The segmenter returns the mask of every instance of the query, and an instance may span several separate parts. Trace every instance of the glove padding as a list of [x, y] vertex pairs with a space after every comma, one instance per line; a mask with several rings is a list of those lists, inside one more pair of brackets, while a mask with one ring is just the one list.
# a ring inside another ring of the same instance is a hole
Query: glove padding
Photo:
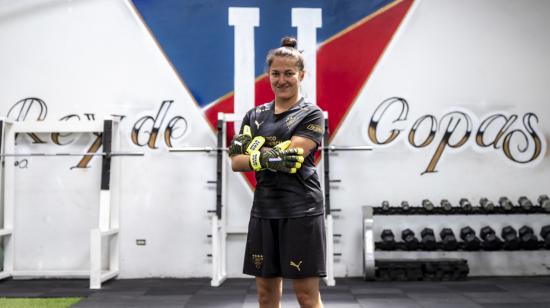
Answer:
[[228, 149], [230, 157], [235, 155], [244, 154], [249, 154], [260, 149], [264, 145], [265, 141], [264, 137], [260, 136], [253, 138], [252, 137], [250, 126], [245, 125], [243, 129], [243, 134], [235, 135]]
[[277, 172], [277, 171], [289, 173], [296, 173], [301, 166], [304, 160], [302, 148], [289, 148], [291, 141], [286, 141], [270, 149], [266, 149], [252, 152], [250, 155], [250, 165], [254, 171], [258, 171], [266, 169]]

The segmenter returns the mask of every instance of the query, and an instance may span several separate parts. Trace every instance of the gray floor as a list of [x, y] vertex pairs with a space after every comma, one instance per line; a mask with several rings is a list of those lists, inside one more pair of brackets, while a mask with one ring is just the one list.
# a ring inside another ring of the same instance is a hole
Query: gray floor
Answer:
[[[337, 279], [337, 286], [333, 287], [322, 286], [322, 296], [325, 307], [340, 307], [344, 308], [367, 307], [458, 307], [462, 308], [473, 307], [550, 307], [550, 277], [506, 277], [504, 278], [470, 278], [466, 281], [450, 282], [366, 282], [358, 278], [347, 278]], [[143, 279], [117, 280], [106, 283], [100, 291], [89, 290], [87, 280], [9, 280], [0, 282], [0, 297], [86, 297], [73, 307], [218, 307], [257, 307], [255, 286], [252, 279], [229, 279], [221, 287], [215, 288], [209, 286], [209, 279]], [[299, 307], [292, 292], [290, 283], [286, 280], [284, 290], [282, 307]]]

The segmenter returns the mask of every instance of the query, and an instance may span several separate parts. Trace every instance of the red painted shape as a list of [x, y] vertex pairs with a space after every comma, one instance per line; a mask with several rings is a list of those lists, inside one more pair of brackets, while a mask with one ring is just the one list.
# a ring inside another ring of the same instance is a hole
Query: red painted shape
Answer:
[[331, 138], [339, 127], [357, 96], [371, 74], [375, 66], [394, 34], [411, 5], [413, 0], [404, 0], [382, 12], [373, 14], [368, 20], [324, 45], [317, 52], [317, 95], [318, 105], [329, 114], [329, 129]]
[[[361, 89], [369, 78], [377, 63], [412, 4], [414, 0], [404, 0], [394, 2], [344, 31], [320, 47], [317, 53], [317, 96], [318, 104], [321, 108], [329, 113], [329, 137], [332, 138], [356, 99]], [[234, 94], [233, 93], [221, 99], [204, 112], [212, 127], [216, 128], [217, 116], [218, 112], [233, 113]], [[264, 74], [255, 81], [255, 106], [271, 101], [274, 97], [270, 87], [268, 77]], [[244, 174], [253, 188], [256, 185], [253, 172]], [[231, 124], [228, 128], [228, 143], [235, 132]]]

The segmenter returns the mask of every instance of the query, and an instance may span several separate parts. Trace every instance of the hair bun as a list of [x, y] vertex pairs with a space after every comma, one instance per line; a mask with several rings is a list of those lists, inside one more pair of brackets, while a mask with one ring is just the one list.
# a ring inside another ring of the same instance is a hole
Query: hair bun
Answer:
[[296, 48], [297, 46], [297, 41], [295, 38], [291, 37], [283, 37], [281, 41], [281, 47], [285, 47]]

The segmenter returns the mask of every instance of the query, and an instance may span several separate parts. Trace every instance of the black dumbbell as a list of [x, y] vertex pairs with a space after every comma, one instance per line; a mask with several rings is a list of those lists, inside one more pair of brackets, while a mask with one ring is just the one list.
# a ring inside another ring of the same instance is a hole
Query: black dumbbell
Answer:
[[468, 199], [466, 198], [461, 198], [459, 202], [459, 204], [463, 211], [468, 212], [472, 211], [472, 205]]
[[517, 234], [516, 230], [512, 227], [511, 226], [507, 226], [502, 229], [501, 236], [502, 240], [503, 238], [503, 248], [506, 250], [518, 250], [520, 247], [520, 243]]
[[549, 195], [540, 195], [537, 200], [539, 205], [540, 205], [545, 212], [550, 212], [550, 198], [547, 196]]
[[481, 198], [480, 201], [481, 208], [487, 213], [493, 213], [495, 209], [494, 203], [486, 198]]
[[442, 199], [440, 203], [441, 208], [446, 212], [451, 212], [452, 210], [452, 206], [450, 202], [446, 199]]
[[404, 212], [408, 212], [410, 210], [410, 206], [408, 202], [406, 201], [402, 201], [401, 204], [401, 208]]
[[484, 250], [492, 251], [499, 250], [502, 248], [502, 242], [497, 236], [494, 230], [489, 226], [486, 226], [482, 228], [480, 232], [480, 236], [483, 241], [481, 244], [481, 248]]
[[525, 225], [519, 229], [519, 236], [521, 249], [522, 248], [526, 250], [535, 250], [539, 248], [538, 237], [534, 234], [534, 230], [530, 227]]
[[506, 211], [510, 211], [513, 210], [513, 203], [506, 197], [502, 197], [500, 198], [499, 199], [499, 204], [502, 209]]
[[457, 250], [458, 247], [458, 243], [452, 229], [448, 228], [443, 228], [440, 233], [440, 235], [442, 242], [442, 249], [448, 251], [452, 251]]
[[429, 251], [433, 251], [437, 249], [437, 245], [434, 232], [433, 229], [429, 228], [424, 228], [421, 232], [421, 246], [423, 250]]
[[408, 229], [403, 230], [401, 236], [402, 239], [404, 243], [406, 251], [407, 250], [414, 250], [418, 249], [419, 245], [419, 242], [414, 233], [412, 230], [407, 228]]
[[550, 225], [546, 225], [541, 228], [540, 235], [544, 242], [544, 246], [546, 249], [550, 249]]
[[518, 202], [521, 208], [525, 211], [529, 212], [532, 210], [533, 206], [533, 205], [530, 199], [529, 199], [525, 196], [521, 196], [518, 200]]
[[389, 212], [390, 209], [390, 205], [388, 201], [387, 200], [383, 200], [381, 204], [381, 208], [383, 212]]
[[385, 250], [394, 250], [396, 249], [396, 245], [395, 238], [393, 232], [389, 229], [384, 229], [381, 234], [381, 238], [382, 242], [380, 244], [380, 249]]
[[463, 246], [464, 250], [472, 251], [479, 250], [481, 241], [479, 239], [476, 235], [474, 230], [470, 227], [469, 226], [461, 228], [460, 233], [460, 237], [463, 241]]
[[422, 206], [425, 210], [429, 212], [433, 211], [434, 207], [434, 204], [428, 199], [424, 199], [422, 202]]

